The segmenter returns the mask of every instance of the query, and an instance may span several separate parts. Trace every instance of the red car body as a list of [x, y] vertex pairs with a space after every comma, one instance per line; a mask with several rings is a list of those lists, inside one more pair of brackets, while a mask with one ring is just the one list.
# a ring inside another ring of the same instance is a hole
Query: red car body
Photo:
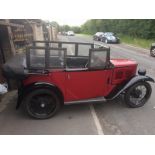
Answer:
[[136, 74], [137, 64], [135, 61], [126, 60], [122, 59], [112, 59], [111, 62], [114, 66], [114, 68], [113, 69], [94, 70], [87, 71], [85, 70], [83, 71], [76, 69], [72, 71], [56, 70], [58, 69], [52, 70], [47, 74], [45, 75], [34, 75], [30, 76], [26, 79], [23, 82], [24, 86], [30, 85], [33, 83], [39, 82], [43, 82], [53, 84], [59, 88], [62, 92], [64, 97], [64, 102], [66, 102], [80, 100], [99, 97], [105, 96], [105, 97], [109, 95], [115, 87], [134, 76]]

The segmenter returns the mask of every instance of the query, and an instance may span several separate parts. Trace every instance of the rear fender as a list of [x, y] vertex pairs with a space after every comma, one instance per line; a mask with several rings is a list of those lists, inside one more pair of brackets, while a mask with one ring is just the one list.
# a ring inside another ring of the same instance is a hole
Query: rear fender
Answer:
[[107, 100], [111, 100], [117, 97], [126, 90], [133, 85], [138, 82], [143, 81], [147, 81], [155, 83], [153, 82], [155, 82], [154, 79], [148, 76], [136, 75], [138, 76], [135, 76], [128, 82], [122, 87], [122, 89], [114, 93], [116, 94], [114, 95], [110, 98], [107, 98]]
[[24, 97], [29, 93], [36, 89], [44, 88], [49, 89], [55, 91], [56, 94], [60, 97], [61, 101], [62, 104], [64, 101], [64, 96], [60, 89], [55, 85], [50, 83], [44, 82], [35, 82], [37, 83], [33, 83], [31, 84], [26, 86], [22, 86], [22, 87], [18, 89], [18, 98], [16, 108], [17, 109], [19, 108], [22, 102]]

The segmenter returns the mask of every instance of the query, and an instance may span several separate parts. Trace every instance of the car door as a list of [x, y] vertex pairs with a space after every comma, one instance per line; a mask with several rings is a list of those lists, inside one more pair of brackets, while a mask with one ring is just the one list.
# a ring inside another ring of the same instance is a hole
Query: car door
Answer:
[[87, 99], [105, 96], [107, 94], [107, 90], [109, 86], [109, 81], [112, 73], [110, 69], [108, 69], [109, 59], [109, 51], [104, 49], [90, 49], [89, 52], [89, 67], [87, 68], [83, 68], [79, 69], [75, 68], [71, 70], [67, 70], [66, 73], [66, 101], [73, 101]]

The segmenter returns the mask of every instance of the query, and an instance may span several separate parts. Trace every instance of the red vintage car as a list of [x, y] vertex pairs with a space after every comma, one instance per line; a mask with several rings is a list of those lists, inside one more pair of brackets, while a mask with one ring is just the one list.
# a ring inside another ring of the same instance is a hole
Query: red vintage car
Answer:
[[[5, 64], [3, 68], [4, 76], [8, 79], [16, 79], [18, 82], [18, 96], [17, 109], [21, 104], [23, 104], [27, 113], [31, 116], [38, 119], [44, 119], [53, 116], [60, 108], [63, 105], [79, 103], [89, 103], [95, 101], [102, 101], [113, 100], [121, 94], [124, 96], [124, 100], [128, 106], [134, 108], [143, 106], [150, 97], [152, 89], [148, 82], [155, 82], [152, 78], [146, 75], [146, 71], [142, 69], [139, 70], [137, 75], [137, 64], [134, 60], [118, 59], [110, 59], [110, 48], [100, 46], [96, 48], [93, 43], [64, 42], [52, 41], [54, 42], [35, 41], [31, 47], [27, 47], [26, 56], [17, 56]], [[89, 47], [88, 55], [83, 55], [84, 51], [81, 55], [79, 51], [81, 46], [84, 47]], [[67, 49], [71, 44], [74, 48], [74, 53], [70, 54]]]

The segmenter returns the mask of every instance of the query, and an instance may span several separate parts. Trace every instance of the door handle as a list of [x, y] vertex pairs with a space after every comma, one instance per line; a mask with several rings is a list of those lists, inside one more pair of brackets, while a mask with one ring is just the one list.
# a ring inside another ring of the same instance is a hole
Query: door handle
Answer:
[[70, 79], [70, 74], [67, 74], [67, 78]]

